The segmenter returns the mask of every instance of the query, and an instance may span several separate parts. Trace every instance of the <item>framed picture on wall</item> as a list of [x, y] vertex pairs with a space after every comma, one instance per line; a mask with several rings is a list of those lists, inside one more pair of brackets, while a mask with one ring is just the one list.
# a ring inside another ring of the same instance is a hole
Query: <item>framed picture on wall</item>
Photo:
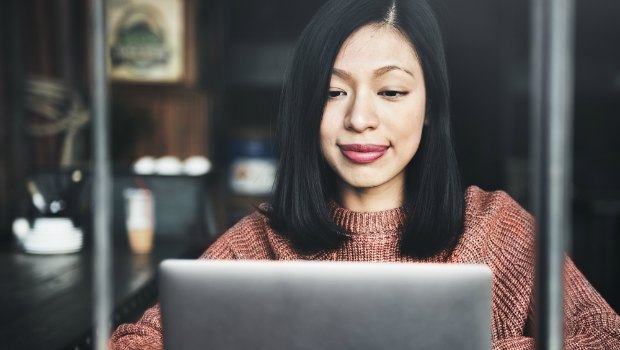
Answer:
[[188, 75], [188, 49], [191, 44], [188, 40], [188, 33], [191, 29], [187, 22], [186, 9], [188, 0], [110, 0], [108, 4], [107, 12], [108, 52], [108, 67], [111, 80], [119, 82], [160, 83], [174, 83], [184, 81]]

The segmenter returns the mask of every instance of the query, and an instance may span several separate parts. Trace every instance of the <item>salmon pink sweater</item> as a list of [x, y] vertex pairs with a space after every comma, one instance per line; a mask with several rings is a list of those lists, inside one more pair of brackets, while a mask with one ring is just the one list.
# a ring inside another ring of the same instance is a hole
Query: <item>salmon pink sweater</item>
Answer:
[[[534, 222], [532, 217], [504, 192], [486, 192], [476, 187], [470, 187], [465, 194], [466, 207], [463, 234], [454, 251], [423, 260], [402, 256], [398, 251], [405, 220], [405, 213], [403, 208], [377, 212], [353, 212], [332, 204], [331, 209], [333, 220], [352, 237], [338, 249], [310, 255], [300, 253], [284, 238], [271, 229], [265, 216], [257, 212], [246, 217], [225, 233], [202, 255], [200, 259], [313, 260], [350, 261], [473, 263], [481, 263], [489, 266], [493, 274], [492, 297], [492, 342], [494, 350], [534, 350], [534, 342], [529, 329], [533, 314], [533, 289], [535, 270]], [[585, 349], [620, 349], [620, 318], [586, 280], [570, 259], [565, 260], [565, 348], [570, 350]], [[155, 305], [146, 311], [137, 323], [120, 325], [113, 334], [110, 341], [111, 348], [120, 350], [137, 349], [162, 349], [162, 331], [159, 306]]]

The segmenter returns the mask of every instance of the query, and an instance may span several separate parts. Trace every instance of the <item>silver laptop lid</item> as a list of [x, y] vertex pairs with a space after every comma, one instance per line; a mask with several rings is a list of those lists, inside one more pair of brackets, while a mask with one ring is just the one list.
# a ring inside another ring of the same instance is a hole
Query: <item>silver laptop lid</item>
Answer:
[[490, 349], [491, 273], [486, 265], [334, 262], [280, 261], [213, 261], [167, 260], [160, 265], [160, 295], [165, 349], [266, 349], [275, 350], [318, 349], [322, 350], [435, 349]]

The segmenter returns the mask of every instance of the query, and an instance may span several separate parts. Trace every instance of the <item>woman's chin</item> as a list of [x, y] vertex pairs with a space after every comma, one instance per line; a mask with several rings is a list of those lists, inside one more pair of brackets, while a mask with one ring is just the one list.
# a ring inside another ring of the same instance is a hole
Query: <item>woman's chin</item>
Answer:
[[343, 189], [347, 189], [358, 192], [371, 191], [380, 187], [385, 184], [386, 181], [382, 181], [378, 179], [367, 178], [363, 179], [343, 179], [342, 182]]

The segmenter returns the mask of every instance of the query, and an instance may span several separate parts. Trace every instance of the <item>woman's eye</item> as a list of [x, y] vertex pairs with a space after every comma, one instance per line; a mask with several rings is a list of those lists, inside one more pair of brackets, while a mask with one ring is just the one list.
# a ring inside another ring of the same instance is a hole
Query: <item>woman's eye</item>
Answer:
[[405, 91], [387, 90], [379, 92], [379, 95], [390, 98], [393, 98], [407, 95], [407, 92]]
[[343, 91], [339, 90], [330, 90], [328, 95], [330, 99], [331, 98], [337, 98], [345, 95], [347, 94]]

